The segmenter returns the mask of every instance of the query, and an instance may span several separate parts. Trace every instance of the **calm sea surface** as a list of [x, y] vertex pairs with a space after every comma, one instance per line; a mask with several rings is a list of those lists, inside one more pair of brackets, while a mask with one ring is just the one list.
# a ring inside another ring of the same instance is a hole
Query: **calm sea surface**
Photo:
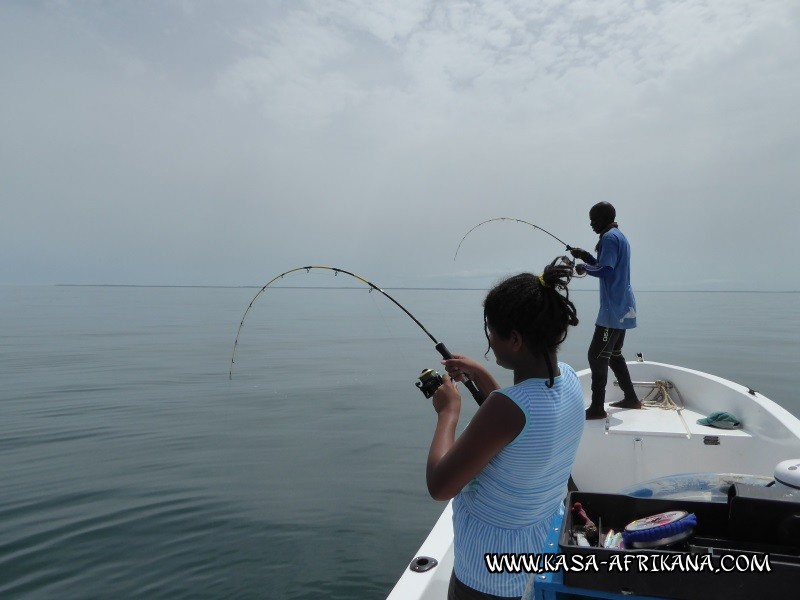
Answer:
[[[181, 598], [382, 598], [390, 591], [444, 506], [427, 497], [423, 469], [435, 417], [429, 403], [413, 385], [421, 369], [440, 366], [432, 342], [410, 319], [380, 294], [363, 289], [269, 288], [253, 306], [242, 329], [232, 380], [228, 376], [233, 343], [241, 317], [257, 288], [29, 287], [0, 286], [0, 474], [0, 597], [4, 599]], [[800, 295], [789, 293], [637, 293], [641, 326], [626, 337], [627, 356], [691, 366], [754, 387], [795, 414], [800, 414]], [[480, 357], [485, 350], [480, 291], [400, 290], [387, 290], [453, 351]], [[597, 305], [597, 291], [573, 293], [582, 321], [562, 347], [561, 359], [583, 370]], [[502, 383], [511, 379], [491, 361], [487, 363]], [[475, 409], [467, 392], [464, 403], [468, 417]]]

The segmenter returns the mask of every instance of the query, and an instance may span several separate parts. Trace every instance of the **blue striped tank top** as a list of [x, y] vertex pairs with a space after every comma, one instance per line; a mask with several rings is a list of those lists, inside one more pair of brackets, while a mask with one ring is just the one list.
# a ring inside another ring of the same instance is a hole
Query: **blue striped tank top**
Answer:
[[559, 363], [560, 375], [556, 377], [552, 389], [546, 386], [547, 379], [530, 379], [499, 391], [517, 404], [526, 415], [526, 423], [519, 435], [493, 458], [489, 463], [453, 500], [454, 548], [454, 573], [461, 582], [478, 591], [504, 597], [521, 596], [530, 573], [489, 573], [484, 554], [502, 553], [525, 554], [542, 552], [551, 519], [560, 507], [579, 444], [585, 420], [583, 395], [575, 371], [566, 363]]

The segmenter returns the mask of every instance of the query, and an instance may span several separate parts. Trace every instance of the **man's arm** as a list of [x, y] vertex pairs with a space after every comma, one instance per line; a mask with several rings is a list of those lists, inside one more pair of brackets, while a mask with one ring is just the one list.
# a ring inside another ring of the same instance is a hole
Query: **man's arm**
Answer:
[[597, 261], [595, 257], [589, 252], [580, 248], [571, 248], [570, 251], [573, 257], [577, 258], [584, 261], [588, 265], [596, 265]]
[[585, 264], [581, 265], [582, 269], [585, 273], [594, 277], [601, 278], [610, 277], [613, 273], [613, 268], [610, 266], [601, 266], [595, 265]]

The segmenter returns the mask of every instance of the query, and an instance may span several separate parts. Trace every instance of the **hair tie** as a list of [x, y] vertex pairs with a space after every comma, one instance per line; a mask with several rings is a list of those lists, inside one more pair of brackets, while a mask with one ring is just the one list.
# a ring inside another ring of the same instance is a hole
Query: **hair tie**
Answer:
[[549, 287], [546, 282], [544, 278], [544, 274], [543, 273], [538, 275], [538, 279], [540, 283], [541, 286], [545, 288]]

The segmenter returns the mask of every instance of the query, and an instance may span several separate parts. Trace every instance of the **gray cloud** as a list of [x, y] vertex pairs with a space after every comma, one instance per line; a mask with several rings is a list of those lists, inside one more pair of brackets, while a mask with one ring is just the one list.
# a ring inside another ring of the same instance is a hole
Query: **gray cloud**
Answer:
[[573, 245], [593, 246], [587, 209], [601, 198], [617, 204], [620, 223], [634, 245], [634, 284], [641, 289], [798, 289], [791, 242], [798, 217], [799, 106], [800, 12], [791, 2], [602, 1], [366, 2], [234, 2], [219, 4], [186, 1], [157, 3], [15, 2], [0, 5], [0, 63], [5, 81], [0, 97], [3, 218], [0, 222], [0, 282], [259, 284], [279, 272], [304, 263], [332, 264], [370, 276], [384, 285], [484, 285], [508, 270], [538, 269], [563, 248], [538, 232], [511, 224], [494, 224], [475, 232], [454, 263], [451, 257], [462, 235], [477, 222], [499, 215], [537, 222]]

